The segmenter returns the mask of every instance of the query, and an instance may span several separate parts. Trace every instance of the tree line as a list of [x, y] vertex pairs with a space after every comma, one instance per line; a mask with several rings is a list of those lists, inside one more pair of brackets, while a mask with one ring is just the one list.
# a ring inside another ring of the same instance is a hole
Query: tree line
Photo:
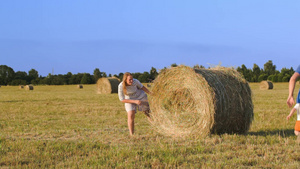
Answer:
[[248, 82], [260, 82], [264, 80], [268, 80], [274, 82], [289, 82], [289, 81], [291, 77], [294, 73], [295, 72], [293, 68], [291, 67], [290, 69], [286, 68], [282, 68], [281, 71], [276, 70], [276, 67], [270, 59], [269, 61], [264, 64], [264, 68], [260, 68], [257, 64], [254, 64], [252, 69], [246, 67], [244, 64], [237, 68], [237, 71], [241, 73]]
[[[0, 85], [26, 85], [30, 84], [37, 85], [60, 85], [83, 84], [95, 84], [99, 78], [106, 77], [112, 77], [111, 74], [107, 75], [106, 72], [100, 72], [100, 68], [95, 68], [93, 74], [87, 73], [82, 73], [72, 74], [70, 71], [66, 74], [62, 74], [54, 75], [49, 73], [46, 77], [39, 75], [37, 70], [33, 69], [29, 70], [28, 73], [24, 71], [19, 71], [15, 72], [12, 68], [6, 65], [0, 65]], [[144, 83], [150, 82], [155, 79], [158, 74], [157, 70], [153, 66], [149, 72], [139, 73], [132, 73], [133, 77], [139, 80]], [[123, 77], [123, 73], [119, 73], [118, 75], [113, 75], [114, 76], [120, 79], [124, 78]]]
[[[15, 72], [12, 68], [6, 65], [0, 65], [0, 85], [25, 85], [29, 84], [38, 85], [59, 85], [82, 84], [95, 84], [99, 78], [104, 77], [112, 77], [111, 74], [107, 75], [106, 72], [101, 72], [99, 68], [94, 69], [93, 75], [87, 73], [83, 73], [73, 74], [70, 72], [64, 75], [62, 74], [54, 75], [49, 73], [46, 77], [39, 75], [37, 70], [33, 69], [29, 70], [28, 73], [24, 71], [19, 71]], [[261, 68], [256, 64], [254, 64], [252, 70], [251, 68], [247, 68], [244, 64], [236, 68], [237, 71], [241, 73], [248, 82], [260, 82], [264, 80], [269, 80], [273, 82], [288, 82], [295, 71], [292, 67], [290, 69], [286, 68], [282, 68], [280, 71], [276, 70], [276, 67], [270, 59], [269, 61], [265, 63], [263, 68]], [[152, 67], [149, 72], [137, 73], [132, 73], [133, 77], [144, 83], [152, 82], [156, 78], [159, 73], [156, 68]], [[119, 73], [118, 75], [113, 75], [121, 80], [123, 77], [123, 73]], [[204, 66], [196, 64], [193, 68], [205, 68]], [[175, 63], [170, 66], [174, 67], [179, 66]], [[166, 67], [165, 68], [159, 71], [163, 71]]]

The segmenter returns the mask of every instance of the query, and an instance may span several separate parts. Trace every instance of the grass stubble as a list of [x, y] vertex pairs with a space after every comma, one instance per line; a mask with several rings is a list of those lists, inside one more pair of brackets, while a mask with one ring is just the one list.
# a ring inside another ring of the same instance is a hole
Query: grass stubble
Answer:
[[202, 139], [174, 139], [159, 134], [152, 128], [143, 113], [137, 113], [135, 121], [135, 136], [129, 137], [127, 126], [127, 116], [123, 105], [118, 99], [117, 94], [96, 94], [96, 85], [85, 85], [80, 91], [75, 85], [59, 86], [35, 86], [34, 91], [27, 91], [14, 86], [2, 86], [0, 90], [0, 168], [253, 168], [298, 168], [300, 164], [300, 146], [297, 142], [293, 132], [296, 116], [287, 121], [286, 117], [290, 110], [286, 104], [288, 89], [288, 83], [274, 83], [274, 90], [259, 91], [259, 83], [249, 83], [253, 93], [254, 115], [254, 120], [248, 133], [243, 135], [233, 134], [216, 135], [212, 134]]

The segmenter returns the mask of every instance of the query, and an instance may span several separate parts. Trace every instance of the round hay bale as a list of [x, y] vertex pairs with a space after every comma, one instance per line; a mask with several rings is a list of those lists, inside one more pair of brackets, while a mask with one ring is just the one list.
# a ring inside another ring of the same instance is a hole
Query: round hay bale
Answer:
[[268, 90], [273, 89], [273, 83], [270, 81], [261, 81], [260, 84], [260, 90]]
[[78, 85], [77, 86], [78, 89], [83, 89], [83, 85], [80, 84]]
[[20, 84], [19, 89], [23, 89], [24, 87], [25, 86], [21, 85]]
[[97, 93], [100, 94], [105, 94], [118, 93], [118, 86], [120, 82], [121, 81], [117, 78], [113, 77], [114, 78], [100, 78], [97, 82]]
[[26, 85], [25, 88], [27, 90], [33, 90], [35, 88], [31, 85]]
[[158, 76], [154, 82], [152, 89], [153, 94], [149, 96], [149, 101], [151, 112], [151, 117], [150, 122], [153, 126], [159, 132], [165, 135], [175, 137], [184, 137], [188, 136], [199, 137], [204, 137], [211, 133], [221, 134], [224, 133], [246, 133], [249, 129], [254, 116], [251, 90], [247, 82], [236, 70], [229, 68], [224, 68], [220, 67], [209, 69], [195, 69], [185, 66], [178, 66], [162, 71]]

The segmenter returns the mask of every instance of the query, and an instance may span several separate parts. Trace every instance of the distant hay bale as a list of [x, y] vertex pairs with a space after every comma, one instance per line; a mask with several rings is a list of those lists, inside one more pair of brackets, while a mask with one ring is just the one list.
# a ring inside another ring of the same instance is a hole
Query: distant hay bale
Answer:
[[25, 88], [27, 90], [33, 90], [35, 88], [31, 85], [26, 85]]
[[78, 89], [83, 89], [83, 85], [80, 84], [78, 85], [77, 86]]
[[24, 87], [25, 86], [21, 85], [20, 84], [19, 89], [23, 89]]
[[152, 84], [147, 84], [147, 88], [148, 86], [150, 89], [151, 85]]
[[195, 69], [185, 66], [179, 66], [164, 70], [157, 77], [152, 86], [152, 95], [149, 96], [149, 100], [151, 112], [151, 117], [150, 122], [157, 131], [165, 135], [175, 137], [184, 137], [188, 136], [199, 137], [204, 137], [211, 133], [221, 134], [224, 133], [246, 133], [249, 129], [253, 119], [253, 107], [251, 90], [247, 82], [235, 69], [219, 67], [208, 69]]
[[260, 83], [260, 90], [268, 90], [273, 89], [273, 83], [270, 81], [263, 81], [261, 82]]
[[114, 78], [100, 78], [97, 82], [97, 93], [100, 94], [105, 94], [118, 93], [118, 86], [120, 82], [121, 81], [117, 78], [113, 77]]

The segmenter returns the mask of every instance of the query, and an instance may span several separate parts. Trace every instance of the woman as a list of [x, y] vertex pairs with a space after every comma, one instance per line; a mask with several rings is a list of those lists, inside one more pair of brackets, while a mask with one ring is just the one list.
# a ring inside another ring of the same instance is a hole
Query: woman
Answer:
[[146, 93], [151, 94], [151, 92], [145, 87], [136, 79], [133, 79], [133, 76], [128, 72], [126, 72], [123, 77], [123, 81], [119, 84], [118, 88], [118, 92], [119, 98], [121, 102], [125, 103], [125, 108], [127, 112], [128, 116], [128, 126], [130, 134], [131, 135], [135, 134], [134, 133], [134, 122], [135, 114], [137, 110], [142, 111], [149, 117], [149, 111], [150, 111]]

